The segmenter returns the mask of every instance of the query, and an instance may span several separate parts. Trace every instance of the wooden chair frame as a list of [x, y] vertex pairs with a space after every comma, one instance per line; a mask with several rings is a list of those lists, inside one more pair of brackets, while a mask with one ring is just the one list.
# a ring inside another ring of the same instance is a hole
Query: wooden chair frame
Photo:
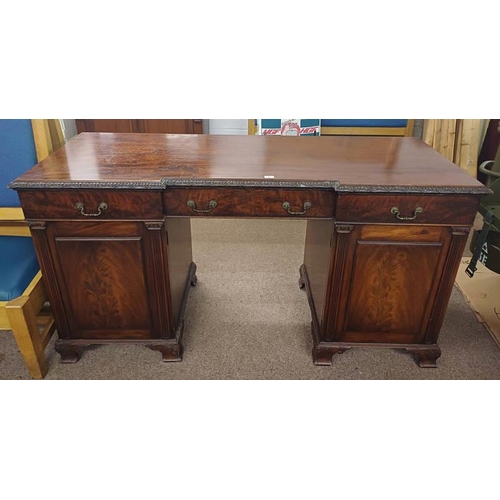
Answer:
[[[46, 355], [44, 351], [54, 332], [55, 328], [53, 316], [44, 306], [47, 301], [47, 297], [40, 270], [32, 280], [21, 296], [15, 298], [9, 301], [0, 301], [0, 330], [12, 330], [18, 347], [26, 364], [31, 377], [35, 379], [42, 379], [47, 371]], [[31, 237], [30, 233], [21, 208], [0, 208], [0, 235], [7, 236], [16, 236]]]
[[[21, 295], [9, 301], [0, 301], [0, 330], [12, 330], [16, 342], [30, 374], [33, 379], [42, 379], [47, 371], [45, 349], [55, 330], [55, 323], [52, 315], [45, 305], [48, 299], [40, 270]], [[32, 120], [32, 126], [38, 162], [42, 160], [65, 142], [59, 120]], [[14, 236], [31, 237], [31, 233], [24, 219], [24, 214], [21, 208], [0, 207], [0, 236]]]

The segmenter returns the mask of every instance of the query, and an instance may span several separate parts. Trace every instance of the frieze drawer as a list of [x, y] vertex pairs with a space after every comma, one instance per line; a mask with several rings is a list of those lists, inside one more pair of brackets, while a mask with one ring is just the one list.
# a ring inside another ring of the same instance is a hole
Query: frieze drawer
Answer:
[[160, 191], [122, 190], [81, 190], [74, 189], [70, 190], [54, 190], [36, 191], [28, 190], [18, 191], [26, 219], [43, 219], [66, 218], [86, 220], [115, 219], [159, 219], [163, 217], [162, 204]]
[[172, 216], [217, 216], [278, 217], [329, 218], [333, 217], [335, 200], [335, 192], [327, 190], [316, 190], [276, 189], [271, 188], [250, 190], [241, 188], [221, 189], [199, 189], [181, 188], [177, 189], [167, 189], [164, 193], [164, 202], [166, 214]]
[[469, 225], [473, 223], [474, 215], [478, 207], [478, 200], [477, 196], [455, 195], [380, 195], [376, 194], [364, 195], [350, 195], [339, 195], [337, 205], [336, 220], [340, 222], [385, 223], [428, 224], [446, 224]]

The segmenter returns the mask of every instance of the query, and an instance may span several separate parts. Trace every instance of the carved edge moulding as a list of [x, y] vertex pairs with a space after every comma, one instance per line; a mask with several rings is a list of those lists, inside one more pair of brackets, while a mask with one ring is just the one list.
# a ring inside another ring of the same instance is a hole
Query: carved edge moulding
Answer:
[[412, 186], [404, 185], [400, 186], [370, 185], [341, 185], [339, 181], [327, 181], [255, 180], [243, 179], [239, 180], [231, 179], [181, 179], [165, 178], [158, 181], [127, 181], [109, 182], [81, 181], [47, 182], [14, 181], [7, 186], [14, 190], [30, 189], [127, 189], [160, 190], [170, 187], [242, 187], [299, 188], [332, 189], [338, 192], [347, 193], [392, 193], [415, 194], [491, 194], [491, 190], [487, 188], [472, 188], [456, 186]]

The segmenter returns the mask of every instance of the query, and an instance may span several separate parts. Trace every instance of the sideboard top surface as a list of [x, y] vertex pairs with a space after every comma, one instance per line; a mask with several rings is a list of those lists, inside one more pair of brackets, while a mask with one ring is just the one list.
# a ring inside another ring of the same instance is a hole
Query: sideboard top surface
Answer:
[[13, 189], [90, 188], [143, 189], [163, 189], [169, 186], [192, 187], [242, 186], [331, 188], [347, 192], [422, 192], [487, 194], [490, 190], [417, 138], [369, 137], [296, 137], [97, 133], [82, 133], [10, 184]]

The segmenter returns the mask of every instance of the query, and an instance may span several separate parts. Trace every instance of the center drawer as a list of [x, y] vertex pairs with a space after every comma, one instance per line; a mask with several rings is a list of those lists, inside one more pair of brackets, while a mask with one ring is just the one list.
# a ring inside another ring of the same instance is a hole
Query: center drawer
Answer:
[[237, 188], [176, 188], [167, 190], [163, 193], [166, 216], [208, 216], [275, 217], [333, 218], [335, 198], [334, 192], [330, 190], [266, 188], [259, 189]]

